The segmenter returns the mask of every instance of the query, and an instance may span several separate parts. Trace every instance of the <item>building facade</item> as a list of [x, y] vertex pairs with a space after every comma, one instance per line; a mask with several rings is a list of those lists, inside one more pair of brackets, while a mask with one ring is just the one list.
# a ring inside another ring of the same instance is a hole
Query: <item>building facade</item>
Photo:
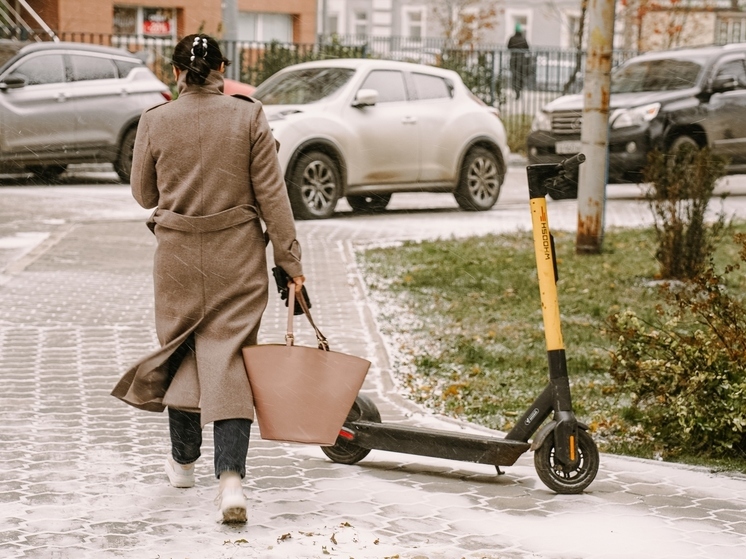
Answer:
[[[218, 37], [222, 37], [222, 0], [26, 0], [29, 6], [47, 26], [62, 36], [76, 34], [122, 34], [153, 38], [173, 39], [191, 33], [201, 31]], [[238, 39], [248, 41], [274, 41], [305, 43], [313, 43], [316, 38], [316, 0], [237, 0], [238, 12]], [[16, 6], [28, 26], [37, 30], [40, 24], [30, 13], [24, 13], [23, 6]], [[12, 7], [15, 0], [8, 0]]]
[[459, 26], [472, 26], [471, 33], [461, 33], [461, 37], [472, 37], [474, 43], [493, 46], [504, 46], [518, 24], [522, 25], [529, 43], [541, 48], [573, 48], [581, 13], [579, 0], [353, 0], [318, 0], [318, 26], [320, 35], [337, 35], [344, 38], [371, 36], [379, 38], [397, 37], [415, 42], [442, 39], [450, 34], [458, 34]]
[[642, 51], [655, 50], [662, 50], [687, 46], [697, 46], [746, 42], [746, 12], [734, 9], [730, 1], [720, 1], [712, 0], [681, 5], [675, 0], [667, 0], [654, 4], [646, 4], [641, 0], [634, 0], [618, 15], [618, 19], [623, 23], [625, 47]]
[[[240, 41], [272, 42], [312, 44], [320, 37], [338, 36], [344, 44], [380, 44], [388, 40], [391, 44], [387, 50], [427, 48], [428, 43], [455, 38], [458, 45], [477, 45], [481, 48], [503, 48], [519, 23], [529, 43], [535, 49], [571, 49], [577, 47], [581, 13], [580, 0], [235, 0], [238, 9], [237, 34]], [[0, 0], [0, 27], [10, 28], [19, 21], [30, 30], [44, 29], [75, 40], [76, 35], [121, 35], [170, 40], [197, 31], [203, 31], [219, 38], [223, 36], [223, 0], [24, 0]], [[741, 11], [733, 11], [733, 0], [690, 0], [684, 5], [678, 0], [629, 0], [616, 3], [615, 49], [654, 50], [679, 46], [746, 41], [746, 18]]]

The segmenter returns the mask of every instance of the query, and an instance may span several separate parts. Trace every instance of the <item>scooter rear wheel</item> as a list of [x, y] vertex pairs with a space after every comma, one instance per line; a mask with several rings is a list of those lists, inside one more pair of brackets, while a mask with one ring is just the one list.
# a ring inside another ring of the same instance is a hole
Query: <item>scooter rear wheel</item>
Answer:
[[588, 433], [582, 429], [578, 429], [577, 450], [579, 454], [579, 461], [575, 466], [569, 467], [565, 466], [556, 460], [555, 453], [555, 440], [553, 434], [547, 438], [534, 455], [535, 468], [540, 479], [550, 489], [560, 494], [578, 494], [583, 492], [595, 478], [599, 468], [599, 454], [595, 443]]
[[[354, 464], [366, 457], [369, 453], [370, 449], [364, 448], [340, 436], [339, 435], [334, 445], [321, 447], [322, 452], [333, 461], [337, 463], [348, 464]], [[361, 420], [366, 421], [381, 423], [381, 419], [379, 411], [371, 399], [362, 395], [358, 395], [346, 419], [345, 423]]]

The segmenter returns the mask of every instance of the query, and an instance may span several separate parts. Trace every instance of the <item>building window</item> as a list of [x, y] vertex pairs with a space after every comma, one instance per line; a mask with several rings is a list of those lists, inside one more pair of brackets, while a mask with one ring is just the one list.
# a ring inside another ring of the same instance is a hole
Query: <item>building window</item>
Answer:
[[288, 14], [248, 12], [239, 12], [238, 33], [239, 40], [247, 41], [270, 42], [275, 41], [285, 43], [289, 43], [293, 41], [293, 32], [292, 15]]
[[132, 6], [115, 6], [113, 17], [113, 34], [118, 35], [135, 35], [139, 37], [170, 39], [175, 40], [177, 32], [176, 25], [176, 10], [168, 8], [136, 7]]
[[404, 35], [411, 39], [419, 41], [425, 36], [425, 7], [421, 8], [406, 8], [403, 15], [404, 29]]
[[339, 34], [339, 14], [328, 14], [327, 20], [326, 33], [330, 35]]
[[138, 28], [138, 8], [134, 7], [122, 7], [114, 6], [113, 25], [113, 34], [130, 35], [136, 35]]
[[467, 7], [462, 10], [459, 25], [462, 37], [469, 37], [471, 42], [479, 42], [480, 24], [480, 16], [479, 9], [475, 7]]
[[514, 34], [516, 26], [520, 25], [524, 36], [530, 44], [532, 43], [531, 30], [531, 12], [523, 10], [506, 10], [505, 17], [505, 22], [508, 24], [506, 28], [506, 41]]
[[716, 39], [719, 44], [723, 44], [743, 42], [746, 38], [744, 35], [744, 29], [746, 29], [746, 18], [739, 16], [727, 16], [719, 20], [718, 31]]
[[[572, 14], [565, 14], [566, 26], [562, 35], [561, 46], [564, 48], [579, 48], [579, 43], [578, 32], [579, 32], [581, 21], [580, 15]], [[587, 29], [585, 31], [587, 34]]]
[[368, 16], [367, 12], [360, 11], [356, 11], [353, 15], [352, 28], [355, 35], [359, 36], [363, 36], [368, 35]]
[[154, 37], [175, 36], [176, 32], [175, 25], [175, 15], [171, 9], [142, 8], [143, 19], [142, 28], [144, 36]]

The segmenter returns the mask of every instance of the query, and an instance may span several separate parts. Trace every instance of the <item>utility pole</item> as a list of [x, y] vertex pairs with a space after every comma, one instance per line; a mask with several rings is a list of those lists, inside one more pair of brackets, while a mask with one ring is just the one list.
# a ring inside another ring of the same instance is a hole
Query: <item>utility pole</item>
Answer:
[[238, 41], [238, 18], [239, 14], [237, 0], [222, 0], [222, 15], [223, 37], [223, 41]]
[[327, 31], [327, 21], [328, 15], [327, 0], [320, 0], [322, 4], [321, 9], [321, 17], [320, 28], [321, 42], [324, 42], [326, 37]]
[[[237, 0], [222, 0], [222, 21], [224, 50], [227, 54], [229, 59], [234, 60], [236, 59], [238, 35], [238, 20], [239, 14]], [[231, 79], [241, 79], [235, 74], [240, 68], [239, 64], [227, 66], [226, 71]]]
[[584, 103], [581, 131], [582, 153], [586, 154], [586, 162], [580, 166], [578, 192], [578, 223], [576, 241], [576, 252], [593, 254], [601, 252], [603, 232], [606, 180], [607, 176], [608, 127], [610, 92], [610, 77], [612, 61], [615, 4], [615, 0], [589, 0], [589, 28], [585, 78], [583, 91]]

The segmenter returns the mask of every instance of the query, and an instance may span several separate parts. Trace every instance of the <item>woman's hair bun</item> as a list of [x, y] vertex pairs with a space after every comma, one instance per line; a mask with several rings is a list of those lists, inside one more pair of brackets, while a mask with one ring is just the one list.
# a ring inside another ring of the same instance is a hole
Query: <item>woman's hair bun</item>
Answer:
[[219, 43], [213, 38], [208, 35], [202, 33], [189, 35], [181, 39], [176, 46], [172, 58], [172, 64], [177, 68], [187, 73], [186, 77], [187, 83], [200, 85], [204, 84], [211, 70], [219, 70], [223, 64], [229, 65], [230, 61], [222, 54]]
[[199, 35], [194, 38], [191, 50], [191, 54], [190, 61], [193, 62], [197, 57], [205, 59], [207, 58], [208, 48], [208, 42], [207, 38]]

